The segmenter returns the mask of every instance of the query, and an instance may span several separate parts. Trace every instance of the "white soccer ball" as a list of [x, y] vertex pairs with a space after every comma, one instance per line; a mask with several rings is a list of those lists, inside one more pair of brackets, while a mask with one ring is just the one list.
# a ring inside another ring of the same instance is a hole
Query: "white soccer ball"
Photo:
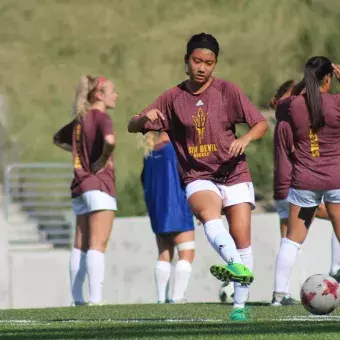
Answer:
[[232, 282], [228, 281], [229, 282], [224, 282], [221, 286], [219, 290], [219, 296], [220, 302], [225, 303], [233, 299], [234, 290], [234, 286]]
[[323, 315], [328, 314], [335, 310], [338, 305], [339, 301], [339, 292], [340, 294], [339, 283], [335, 279], [327, 275], [320, 274], [316, 274], [309, 277], [302, 285], [300, 293], [301, 301], [303, 305], [306, 310], [313, 314], [319, 315]]

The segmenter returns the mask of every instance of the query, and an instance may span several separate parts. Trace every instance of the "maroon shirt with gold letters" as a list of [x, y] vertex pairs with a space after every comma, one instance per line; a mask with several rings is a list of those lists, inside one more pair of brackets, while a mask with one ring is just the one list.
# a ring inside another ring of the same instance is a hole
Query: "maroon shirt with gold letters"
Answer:
[[[99, 190], [104, 192], [115, 198], [115, 178], [114, 169], [110, 166], [97, 173], [91, 172], [91, 166], [98, 160], [101, 155], [103, 150], [104, 138], [107, 135], [113, 134], [113, 130], [112, 121], [109, 115], [96, 109], [88, 110], [86, 115], [79, 120], [74, 120], [57, 132], [54, 138], [56, 141], [72, 145], [72, 149], [74, 173], [74, 177], [71, 186], [71, 191], [72, 197], [77, 197], [87, 191], [94, 190]], [[113, 155], [112, 158], [113, 165]]]
[[237, 138], [235, 134], [235, 124], [246, 123], [251, 127], [261, 121], [266, 120], [263, 116], [240, 89], [230, 82], [215, 78], [204, 92], [196, 95], [188, 91], [184, 82], [162, 94], [156, 101], [132, 119], [138, 119], [152, 109], [158, 109], [164, 114], [165, 120], [158, 119], [154, 122], [147, 122], [142, 132], [166, 130], [175, 148], [180, 166], [180, 172], [185, 185], [197, 179], [207, 180], [228, 185], [251, 181], [251, 177], [247, 165], [245, 155], [234, 157], [228, 153], [231, 143]]
[[[340, 189], [340, 178], [339, 174], [340, 168], [340, 94], [332, 95], [333, 94], [322, 93], [322, 102], [325, 121], [325, 126], [318, 130], [317, 133], [313, 133], [310, 128], [309, 113], [306, 104], [305, 95], [293, 96], [285, 99], [279, 102], [276, 111], [276, 117], [278, 120], [278, 125], [283, 124], [286, 131], [286, 135], [292, 135], [289, 138], [293, 140], [295, 150], [291, 157], [292, 167], [292, 172], [291, 187], [304, 190], [327, 190]], [[288, 151], [282, 148], [277, 150], [276, 156], [279, 162], [286, 159]], [[278, 129], [276, 133], [276, 138], [283, 138], [278, 134]]]

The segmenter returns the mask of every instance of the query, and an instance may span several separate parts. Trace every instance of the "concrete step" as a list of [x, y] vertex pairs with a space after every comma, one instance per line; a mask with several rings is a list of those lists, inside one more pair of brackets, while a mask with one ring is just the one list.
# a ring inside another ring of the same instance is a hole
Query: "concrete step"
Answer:
[[10, 242], [9, 247], [9, 251], [40, 251], [38, 250], [44, 251], [53, 249], [53, 245], [49, 243], [17, 243], [11, 244]]
[[23, 235], [19, 233], [15, 234], [9, 234], [8, 237], [10, 243], [21, 242], [21, 243], [25, 242], [30, 243], [40, 243], [40, 237], [38, 233], [34, 234], [29, 234]]
[[37, 223], [31, 219], [30, 219], [26, 216], [22, 214], [15, 214], [17, 215], [12, 215], [8, 216], [8, 222], [9, 224], [18, 225], [26, 225], [37, 226]]
[[40, 239], [39, 233], [37, 231], [27, 230], [17, 231], [10, 228], [9, 227], [8, 234], [9, 239], [15, 238], [16, 239], [19, 237], [21, 237], [23, 240], [27, 238], [37, 237]]

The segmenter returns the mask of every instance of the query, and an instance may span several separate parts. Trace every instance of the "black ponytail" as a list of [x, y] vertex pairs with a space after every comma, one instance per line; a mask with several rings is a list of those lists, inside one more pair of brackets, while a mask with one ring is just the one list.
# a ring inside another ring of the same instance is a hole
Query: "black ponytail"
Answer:
[[306, 93], [306, 102], [309, 114], [311, 129], [313, 133], [316, 133], [319, 129], [325, 125], [324, 115], [322, 105], [322, 99], [320, 90], [320, 86], [325, 76], [329, 74], [333, 75], [333, 70], [331, 61], [325, 57], [314, 57], [309, 59], [305, 66], [304, 75], [304, 81]]

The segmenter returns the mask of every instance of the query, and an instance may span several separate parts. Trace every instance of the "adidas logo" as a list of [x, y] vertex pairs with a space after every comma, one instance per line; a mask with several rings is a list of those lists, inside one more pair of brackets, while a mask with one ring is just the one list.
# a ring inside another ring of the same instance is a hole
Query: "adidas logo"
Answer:
[[219, 244], [218, 250], [220, 254], [221, 252], [226, 245], [222, 245], [224, 244], [220, 245]]
[[197, 108], [199, 106], [203, 106], [204, 104], [200, 99], [196, 104]]

